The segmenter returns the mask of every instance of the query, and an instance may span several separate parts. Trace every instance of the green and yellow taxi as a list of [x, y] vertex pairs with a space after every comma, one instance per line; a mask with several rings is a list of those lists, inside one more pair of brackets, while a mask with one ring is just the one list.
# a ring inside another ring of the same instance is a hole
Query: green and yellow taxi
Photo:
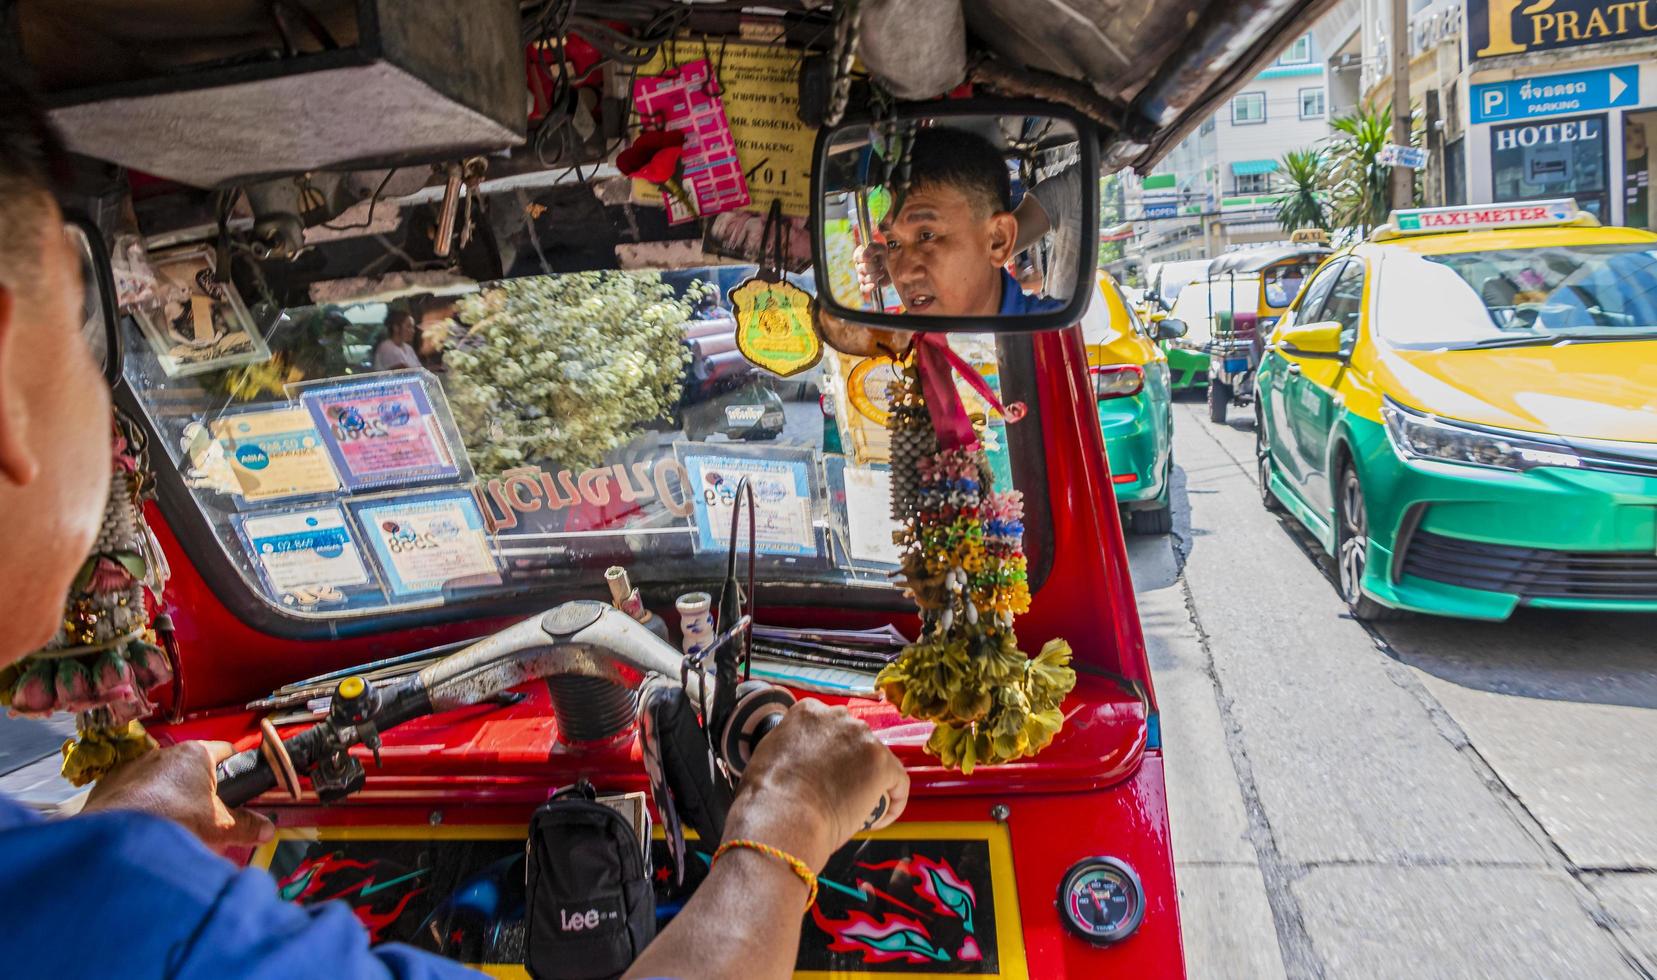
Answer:
[[1518, 606], [1605, 611], [1657, 611], [1657, 234], [1602, 226], [1569, 200], [1398, 211], [1368, 241], [1338, 253], [1319, 267], [1275, 330], [1261, 369], [1256, 412], [1260, 485], [1267, 508], [1288, 510], [1334, 557], [1344, 598], [1359, 619], [1384, 618], [1402, 610], [1489, 620], [1507, 619]]
[[1100, 295], [1083, 316], [1082, 327], [1112, 482], [1128, 528], [1138, 534], [1168, 534], [1172, 526], [1169, 493], [1172, 424], [1168, 358], [1156, 341], [1184, 335], [1184, 323], [1167, 317], [1152, 327], [1130, 307], [1112, 276], [1101, 271], [1097, 285]]

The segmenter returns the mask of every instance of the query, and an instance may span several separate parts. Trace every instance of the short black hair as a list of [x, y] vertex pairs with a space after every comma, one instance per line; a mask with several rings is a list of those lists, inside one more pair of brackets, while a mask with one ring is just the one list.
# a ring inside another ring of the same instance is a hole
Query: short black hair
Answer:
[[945, 185], [957, 188], [988, 213], [1012, 210], [1010, 173], [1003, 155], [988, 139], [966, 130], [945, 126], [933, 126], [917, 131], [910, 154], [909, 180], [911, 188], [926, 185]]
[[62, 145], [31, 91], [8, 71], [0, 69], [0, 285], [16, 286], [32, 279], [41, 246], [41, 236], [52, 213], [48, 202], [53, 191], [67, 172]]

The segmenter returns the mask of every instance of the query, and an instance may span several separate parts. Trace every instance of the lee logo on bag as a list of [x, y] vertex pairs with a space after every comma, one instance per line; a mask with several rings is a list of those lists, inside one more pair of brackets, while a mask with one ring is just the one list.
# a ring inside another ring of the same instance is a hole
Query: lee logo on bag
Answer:
[[616, 920], [620, 918], [619, 913], [613, 910], [602, 914], [595, 908], [589, 908], [584, 911], [565, 909], [559, 909], [559, 920], [561, 929], [567, 932], [571, 932], [595, 929], [602, 920]]

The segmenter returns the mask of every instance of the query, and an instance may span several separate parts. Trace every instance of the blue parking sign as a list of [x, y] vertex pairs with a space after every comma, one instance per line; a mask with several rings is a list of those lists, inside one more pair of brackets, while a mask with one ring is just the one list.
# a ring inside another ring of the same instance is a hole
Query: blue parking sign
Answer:
[[1515, 79], [1472, 86], [1471, 120], [1474, 124], [1527, 119], [1633, 106], [1639, 103], [1639, 66], [1630, 65], [1611, 68]]

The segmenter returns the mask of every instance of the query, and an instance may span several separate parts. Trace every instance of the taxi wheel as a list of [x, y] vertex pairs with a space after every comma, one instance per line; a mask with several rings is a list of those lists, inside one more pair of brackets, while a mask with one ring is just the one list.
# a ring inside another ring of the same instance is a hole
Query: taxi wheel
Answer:
[[1140, 535], [1167, 534], [1172, 532], [1172, 521], [1171, 506], [1166, 504], [1153, 509], [1133, 510], [1129, 512], [1129, 528], [1132, 533]]
[[1368, 532], [1367, 515], [1362, 488], [1355, 470], [1348, 467], [1343, 469], [1338, 500], [1336, 562], [1341, 593], [1355, 619], [1368, 622], [1401, 619], [1408, 613], [1385, 606], [1364, 595], [1361, 588], [1367, 558]]
[[1270, 457], [1270, 447], [1266, 439], [1263, 413], [1257, 406], [1255, 422], [1256, 439], [1257, 475], [1260, 495], [1264, 509], [1270, 513], [1279, 514], [1285, 511], [1284, 505], [1270, 489], [1271, 466]]
[[1207, 387], [1207, 399], [1210, 420], [1215, 423], [1222, 424], [1226, 421], [1229, 403], [1232, 396], [1232, 386], [1211, 376]]

